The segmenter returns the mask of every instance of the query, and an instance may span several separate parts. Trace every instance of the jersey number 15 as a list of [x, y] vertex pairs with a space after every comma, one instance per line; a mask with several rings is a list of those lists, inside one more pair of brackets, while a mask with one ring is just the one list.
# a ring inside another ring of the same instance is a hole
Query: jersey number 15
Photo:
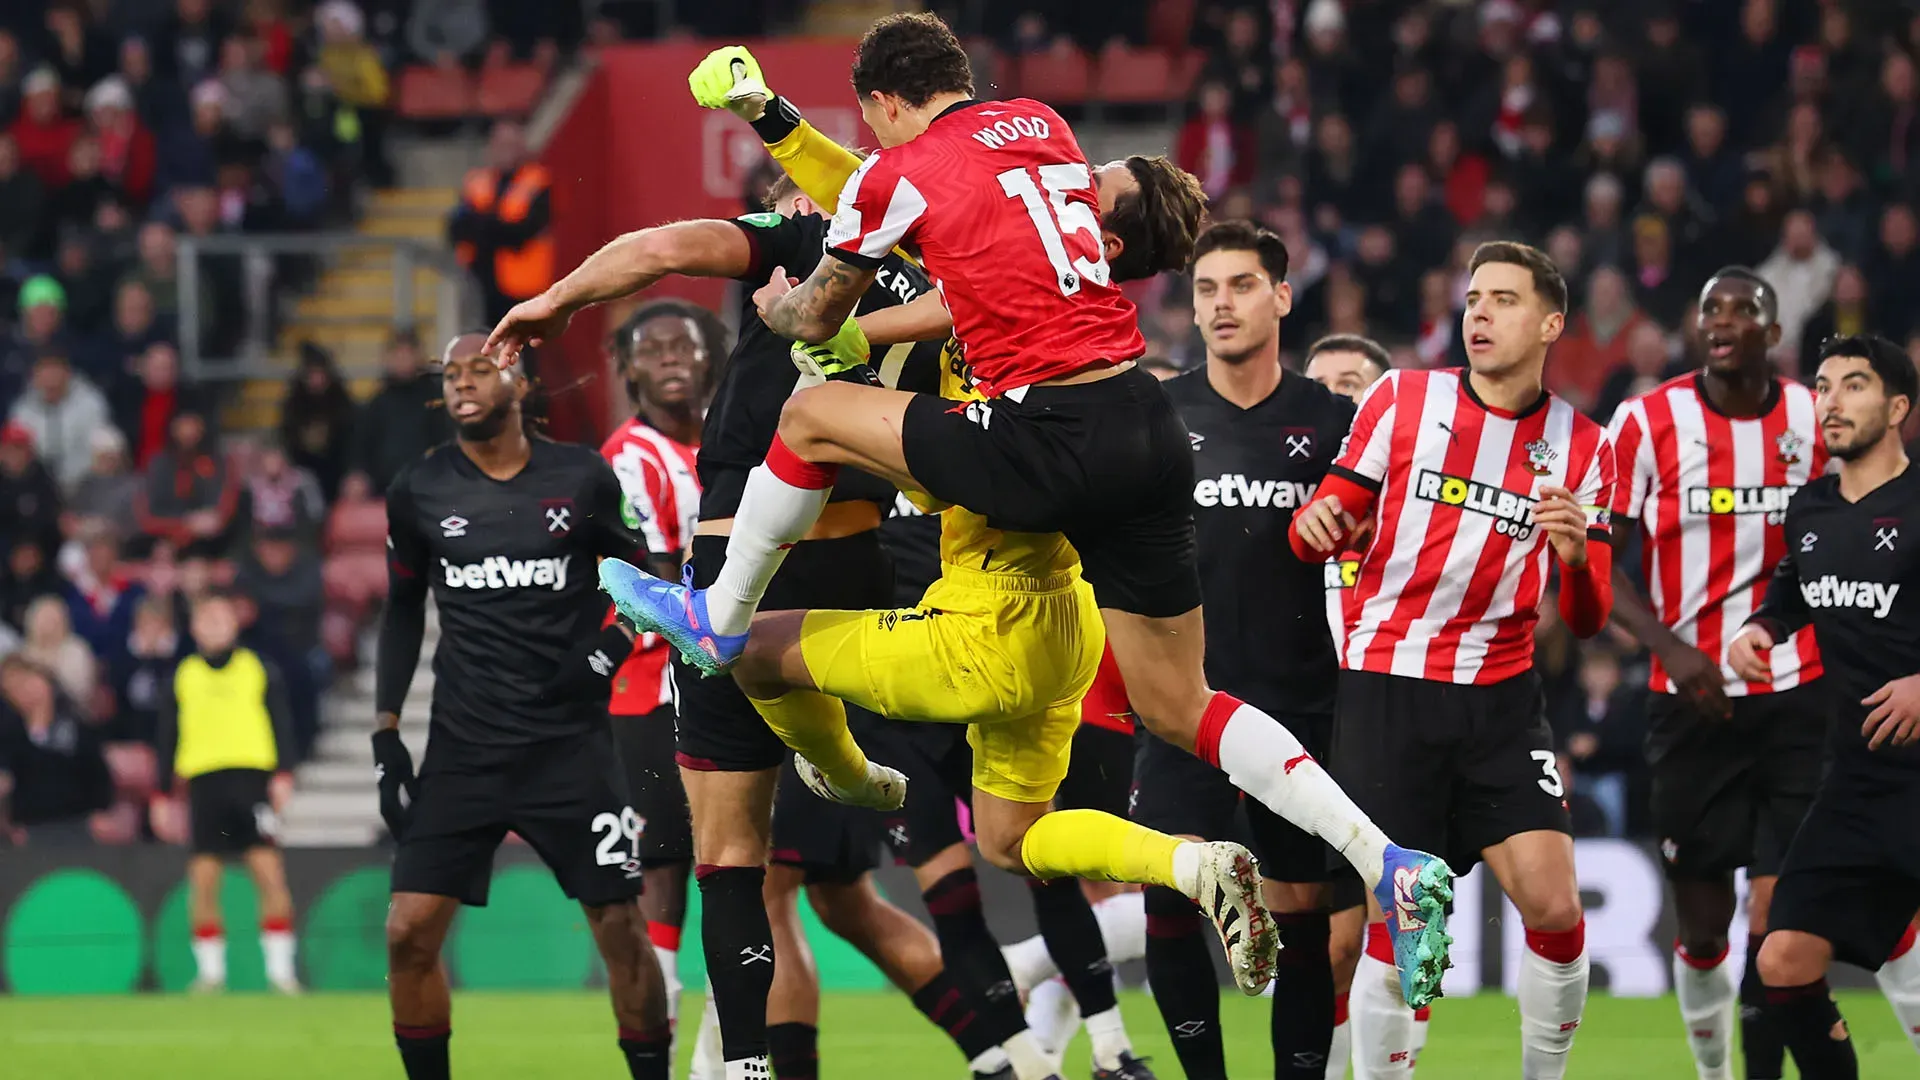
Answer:
[[[1071, 297], [1081, 290], [1083, 278], [1104, 286], [1109, 282], [1109, 268], [1105, 259], [1099, 223], [1092, 208], [1084, 202], [1069, 202], [1069, 193], [1093, 191], [1088, 166], [1074, 162], [1009, 169], [996, 176], [1007, 197], [1020, 199], [1038, 234], [1062, 295]], [[1094, 257], [1070, 256], [1066, 246], [1066, 234], [1084, 232], [1093, 245]], [[1040, 189], [1044, 185], [1048, 198], [1043, 200]]]

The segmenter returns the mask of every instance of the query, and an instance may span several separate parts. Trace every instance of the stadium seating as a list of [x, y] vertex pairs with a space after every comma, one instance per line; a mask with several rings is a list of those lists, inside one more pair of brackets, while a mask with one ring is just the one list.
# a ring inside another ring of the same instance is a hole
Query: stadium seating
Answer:
[[1036, 98], [1056, 106], [1081, 104], [1088, 100], [1093, 76], [1092, 65], [1085, 53], [1073, 45], [1063, 43], [1045, 51], [1028, 54], [1015, 61], [1014, 91], [1021, 96]]
[[474, 77], [463, 68], [433, 65], [411, 65], [400, 72], [395, 100], [395, 113], [402, 118], [421, 121], [464, 119], [477, 113], [478, 103]]
[[1093, 97], [1104, 104], [1148, 104], [1174, 101], [1183, 95], [1173, 90], [1174, 67], [1168, 52], [1158, 48], [1138, 49], [1116, 42], [1101, 53], [1093, 88]]

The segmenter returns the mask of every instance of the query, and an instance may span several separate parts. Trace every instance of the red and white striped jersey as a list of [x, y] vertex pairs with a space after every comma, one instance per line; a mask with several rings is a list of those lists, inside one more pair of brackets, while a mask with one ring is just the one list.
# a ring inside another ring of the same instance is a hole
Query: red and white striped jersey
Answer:
[[[643, 534], [650, 554], [682, 556], [691, 541], [699, 507], [700, 489], [696, 469], [697, 449], [671, 439], [637, 418], [621, 426], [603, 443], [602, 452], [619, 480], [624, 498], [622, 510], [627, 525]], [[652, 633], [644, 633], [615, 677], [609, 707], [611, 714], [627, 716], [644, 715], [672, 702], [667, 677], [669, 650], [664, 640]]]
[[1354, 615], [1355, 588], [1363, 552], [1348, 550], [1324, 564], [1327, 616], [1336, 654], [1344, 660], [1348, 626]]
[[1371, 386], [1331, 473], [1375, 491], [1376, 533], [1361, 559], [1349, 607], [1342, 667], [1459, 684], [1491, 684], [1526, 673], [1532, 665], [1533, 631], [1547, 578], [1550, 543], [1530, 519], [1539, 490], [1552, 484], [1567, 487], [1585, 509], [1592, 542], [1607, 543], [1614, 461], [1603, 429], [1560, 398], [1544, 392], [1536, 404], [1515, 415], [1479, 403], [1462, 372], [1395, 370]]
[[[1734, 419], [1713, 410], [1697, 373], [1680, 377], [1621, 405], [1611, 425], [1618, 478], [1613, 505], [1614, 516], [1637, 520], [1643, 532], [1642, 566], [1654, 614], [1680, 638], [1721, 661], [1727, 695], [1736, 696], [1788, 689], [1817, 677], [1821, 670], [1811, 626], [1795, 634], [1790, 646], [1772, 650], [1773, 683], [1750, 683], [1737, 677], [1725, 661], [1728, 643], [1762, 600], [1774, 568], [1785, 553], [1784, 518], [1791, 493], [1825, 471], [1827, 460], [1810, 389], [1779, 378], [1769, 404], [1758, 418]], [[1654, 691], [1672, 693], [1677, 690], [1656, 656], [1649, 683]]]

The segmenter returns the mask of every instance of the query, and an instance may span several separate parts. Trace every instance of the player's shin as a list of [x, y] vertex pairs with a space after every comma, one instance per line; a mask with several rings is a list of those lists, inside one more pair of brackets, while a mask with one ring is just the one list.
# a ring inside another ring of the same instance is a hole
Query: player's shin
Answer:
[[1887, 961], [1876, 973], [1876, 980], [1893, 1010], [1903, 1031], [1916, 1048], [1920, 1051], [1920, 949], [1916, 949], [1916, 927], [1910, 923], [1901, 941]]
[[1586, 1002], [1590, 973], [1585, 943], [1584, 919], [1568, 931], [1527, 931], [1517, 997], [1521, 1021], [1522, 1047], [1522, 1073], [1525, 1080], [1561, 1080], [1566, 1075], [1567, 1061]]
[[765, 869], [761, 867], [727, 867], [704, 865], [695, 869], [704, 904], [702, 939], [713, 993], [710, 1002], [719, 1017], [727, 1080], [763, 1080], [768, 1075], [766, 1009], [775, 970], [772, 931], [762, 896]]
[[1747, 942], [1745, 967], [1738, 991], [1742, 1057], [1746, 1080], [1779, 1080], [1784, 1075], [1786, 1048], [1785, 1036], [1769, 1015], [1765, 987], [1760, 975], [1758, 958], [1765, 940], [1765, 934], [1751, 934]]
[[866, 785], [869, 760], [853, 738], [848, 725], [845, 707], [841, 701], [816, 691], [790, 689], [778, 697], [769, 699], [748, 697], [754, 708], [783, 743], [813, 764], [836, 789], [856, 790]]
[[1270, 1029], [1275, 1058], [1275, 1076], [1281, 1080], [1320, 1080], [1325, 1074], [1334, 1023], [1333, 970], [1329, 954], [1330, 918], [1325, 912], [1274, 913], [1282, 941], [1273, 986], [1273, 1002]]
[[1145, 952], [1149, 986], [1164, 1021], [1183, 1072], [1191, 1080], [1226, 1080], [1224, 1052], [1219, 1020], [1219, 990], [1210, 946], [1204, 934], [1204, 923], [1192, 900], [1173, 889], [1151, 886], [1145, 890], [1147, 936]]
[[1192, 877], [1198, 873], [1197, 863], [1191, 867], [1184, 883], [1177, 875], [1178, 855], [1184, 844], [1179, 839], [1100, 811], [1077, 809], [1042, 814], [1027, 830], [1019, 850], [1024, 867], [1036, 878], [1078, 877], [1093, 880], [1129, 882], [1164, 886], [1190, 893], [1197, 887]]
[[1732, 1080], [1731, 1041], [1735, 1015], [1736, 993], [1726, 965], [1727, 951], [1723, 948], [1718, 955], [1701, 957], [1693, 955], [1676, 942], [1672, 967], [1676, 995], [1699, 1077], [1703, 1080]]
[[728, 636], [746, 633], [765, 590], [792, 545], [804, 539], [825, 507], [838, 472], [837, 466], [812, 464], [799, 459], [776, 435], [764, 463], [750, 471], [729, 538], [726, 561], [705, 599], [715, 633]]
[[1798, 986], [1766, 988], [1768, 1016], [1771, 1022], [1779, 1026], [1803, 1080], [1858, 1080], [1859, 1074], [1856, 1052], [1826, 980], [1822, 978], [1813, 983]]
[[1119, 1010], [1113, 983], [1113, 969], [1107, 955], [1097, 919], [1076, 878], [1058, 878], [1048, 881], [1034, 880], [1031, 885], [1037, 920], [1049, 952], [1054, 958], [1086, 1024], [1092, 1045], [1092, 1058], [1097, 1069], [1116, 1070], [1122, 1066], [1121, 1056], [1132, 1050]]

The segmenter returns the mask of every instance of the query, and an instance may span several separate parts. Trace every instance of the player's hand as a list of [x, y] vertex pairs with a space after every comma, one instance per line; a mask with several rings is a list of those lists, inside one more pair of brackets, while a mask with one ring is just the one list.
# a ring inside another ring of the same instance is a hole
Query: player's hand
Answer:
[[1892, 680], [1863, 700], [1861, 704], [1874, 707], [1862, 726], [1862, 736], [1868, 738], [1868, 749], [1875, 750], [1882, 746], [1903, 747], [1920, 741], [1920, 674]]
[[284, 814], [287, 805], [291, 800], [295, 787], [295, 778], [292, 772], [279, 771], [273, 774], [269, 784], [269, 802], [276, 814]]
[[544, 291], [539, 295], [515, 305], [490, 333], [483, 350], [486, 355], [495, 357], [502, 366], [511, 366], [517, 362], [523, 349], [527, 347], [537, 347], [559, 338], [567, 328], [573, 312], [560, 306]]
[[[1731, 719], [1732, 703], [1725, 693], [1723, 672], [1720, 664], [1702, 650], [1677, 640], [1672, 646], [1658, 653], [1662, 666], [1685, 698], [1703, 715], [1716, 720]], [[1762, 655], [1757, 661], [1770, 679], [1770, 666]]]
[[689, 85], [697, 104], [706, 108], [725, 108], [749, 123], [759, 119], [774, 94], [766, 85], [757, 61], [745, 47], [732, 44], [710, 52], [688, 76]]
[[410, 753], [401, 738], [397, 729], [384, 727], [376, 730], [372, 737], [381, 817], [396, 840], [403, 837], [418, 790], [418, 783]]
[[1729, 664], [1741, 678], [1756, 682], [1770, 682], [1772, 677], [1768, 653], [1776, 644], [1771, 633], [1765, 627], [1755, 624], [1749, 624], [1736, 635], [1729, 648]]
[[[826, 342], [816, 344], [797, 342], [791, 348], [791, 358], [802, 373], [828, 379], [865, 368], [870, 358], [871, 346], [856, 319], [850, 314], [838, 332]], [[877, 377], [862, 377], [858, 380], [878, 384]]]
[[1345, 512], [1338, 496], [1328, 495], [1311, 502], [1296, 515], [1295, 524], [1301, 537], [1316, 552], [1330, 555], [1337, 551], [1343, 539], [1355, 532], [1356, 523], [1352, 516]]
[[563, 700], [607, 699], [611, 682], [632, 651], [638, 629], [622, 614], [592, 637], [586, 639], [564, 658], [553, 678], [543, 689], [542, 696]]
[[767, 284], [755, 291], [752, 298], [759, 316], [763, 321], [767, 320], [769, 314], [782, 298], [799, 284], [799, 279], [788, 275], [783, 265], [774, 268]]
[[1587, 515], [1569, 489], [1558, 486], [1545, 486], [1532, 511], [1533, 524], [1545, 531], [1549, 541], [1563, 565], [1573, 568], [1585, 567], [1587, 561]]

